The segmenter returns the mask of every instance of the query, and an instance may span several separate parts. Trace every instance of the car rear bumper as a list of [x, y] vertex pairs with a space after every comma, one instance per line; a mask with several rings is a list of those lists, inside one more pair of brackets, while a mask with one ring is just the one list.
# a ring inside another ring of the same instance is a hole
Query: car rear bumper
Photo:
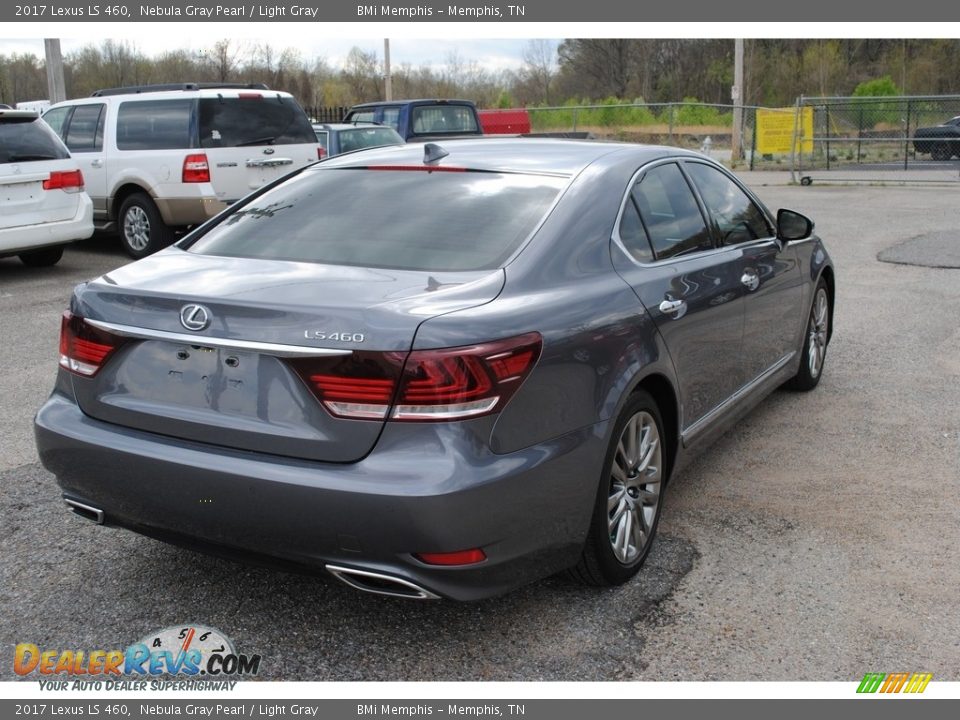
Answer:
[[41, 248], [47, 246], [59, 245], [78, 240], [89, 238], [94, 232], [92, 200], [85, 194], [80, 194], [77, 211], [72, 219], [0, 229], [0, 253], [11, 254]]
[[[587, 532], [606, 442], [607, 422], [511, 454], [495, 455], [474, 435], [455, 425], [389, 424], [374, 451], [359, 463], [341, 464], [300, 461], [182, 441], [104, 423], [86, 416], [69, 397], [55, 393], [37, 414], [35, 430], [42, 463], [57, 476], [65, 498], [102, 512], [103, 522], [207, 551], [258, 560], [267, 558], [316, 570], [330, 565], [395, 577], [442, 597], [471, 601], [505, 592], [575, 564]], [[480, 547], [487, 559], [475, 565], [448, 567], [426, 565], [414, 557], [414, 553], [451, 552]]]

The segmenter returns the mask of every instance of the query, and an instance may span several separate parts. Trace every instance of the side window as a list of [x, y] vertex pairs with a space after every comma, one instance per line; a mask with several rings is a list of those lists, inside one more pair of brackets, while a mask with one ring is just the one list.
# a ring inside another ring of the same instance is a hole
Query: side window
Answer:
[[685, 165], [700, 192], [705, 204], [717, 227], [721, 243], [727, 246], [756, 239], [770, 237], [775, 234], [765, 218], [764, 214], [739, 186], [723, 173], [707, 165], [700, 163], [690, 162]]
[[633, 258], [641, 262], [651, 262], [654, 257], [649, 239], [644, 229], [634, 200], [632, 196], [627, 199], [619, 228], [619, 236], [623, 245]]
[[78, 105], [74, 111], [67, 128], [65, 142], [71, 152], [98, 152], [102, 149], [104, 104]]
[[686, 180], [677, 165], [671, 163], [655, 167], [647, 172], [631, 193], [631, 198], [635, 203], [657, 260], [712, 248], [712, 241], [695, 198]]
[[131, 101], [120, 104], [117, 116], [117, 148], [122, 150], [185, 149], [191, 147], [190, 124], [194, 100], [171, 100]]
[[51, 109], [41, 117], [61, 139], [64, 139], [65, 122], [69, 114], [73, 110], [73, 106], [69, 106]]
[[382, 124], [391, 127], [395, 130], [398, 130], [399, 126], [399, 121], [400, 107], [387, 107], [383, 109]]

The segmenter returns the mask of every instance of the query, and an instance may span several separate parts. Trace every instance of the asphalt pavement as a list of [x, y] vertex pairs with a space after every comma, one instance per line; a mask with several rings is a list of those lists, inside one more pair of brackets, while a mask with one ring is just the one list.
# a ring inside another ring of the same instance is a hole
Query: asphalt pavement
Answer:
[[[658, 540], [644, 570], [624, 587], [601, 590], [580, 587], [560, 577], [538, 582], [507, 596], [478, 604], [420, 603], [362, 595], [332, 582], [212, 558], [80, 519], [63, 508], [54, 478], [37, 464], [30, 423], [55, 377], [59, 320], [74, 284], [126, 262], [113, 240], [99, 237], [76, 245], [54, 269], [27, 269], [14, 259], [0, 259], [0, 648], [9, 653], [22, 641], [59, 649], [124, 647], [156, 629], [190, 621], [216, 627], [232, 638], [241, 652], [262, 654], [261, 678], [295, 680], [859, 680], [865, 672], [924, 671], [938, 680], [960, 680], [960, 340], [960, 276], [956, 270], [879, 262], [878, 253], [921, 235], [957, 232], [958, 187], [789, 187], [753, 172], [749, 179], [768, 206], [796, 209], [813, 217], [837, 265], [838, 296], [834, 336], [820, 387], [809, 394], [775, 393], [674, 479], [668, 491]], [[10, 655], [0, 659], [0, 680], [15, 679]]]

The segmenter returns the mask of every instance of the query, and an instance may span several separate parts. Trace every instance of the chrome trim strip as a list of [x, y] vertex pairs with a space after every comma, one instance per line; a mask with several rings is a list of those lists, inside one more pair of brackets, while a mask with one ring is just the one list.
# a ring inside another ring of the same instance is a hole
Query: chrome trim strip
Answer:
[[[412, 599], [438, 600], [439, 596], [421, 587], [410, 581], [397, 577], [380, 573], [328, 564], [324, 567], [338, 579], [355, 589], [374, 594]], [[387, 589], [373, 588], [363, 585], [361, 580], [354, 580], [352, 576], [365, 577], [392, 583], [403, 588], [411, 590], [414, 594], [400, 591], [392, 592]]]
[[125, 337], [150, 340], [160, 340], [197, 346], [212, 347], [258, 352], [280, 357], [311, 357], [348, 355], [353, 351], [346, 349], [334, 349], [253, 341], [213, 337], [197, 334], [190, 334], [140, 328], [95, 320], [85, 319], [85, 322], [99, 329]]
[[704, 429], [707, 425], [737, 402], [749, 394], [757, 387], [783, 367], [796, 355], [796, 351], [791, 351], [750, 382], [743, 386], [705, 415], [681, 432], [682, 440], [685, 445]]

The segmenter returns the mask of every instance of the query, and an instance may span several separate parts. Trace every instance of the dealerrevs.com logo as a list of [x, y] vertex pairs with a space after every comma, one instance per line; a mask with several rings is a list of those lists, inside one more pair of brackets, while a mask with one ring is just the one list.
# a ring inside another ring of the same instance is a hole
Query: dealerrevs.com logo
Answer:
[[195, 624], [187, 624], [180, 626], [174, 626], [150, 633], [124, 650], [42, 649], [37, 644], [23, 643], [15, 645], [14, 670], [17, 675], [64, 676], [74, 680], [82, 677], [141, 676], [202, 676], [215, 678], [257, 675], [262, 656], [239, 654], [231, 640], [217, 629]]

